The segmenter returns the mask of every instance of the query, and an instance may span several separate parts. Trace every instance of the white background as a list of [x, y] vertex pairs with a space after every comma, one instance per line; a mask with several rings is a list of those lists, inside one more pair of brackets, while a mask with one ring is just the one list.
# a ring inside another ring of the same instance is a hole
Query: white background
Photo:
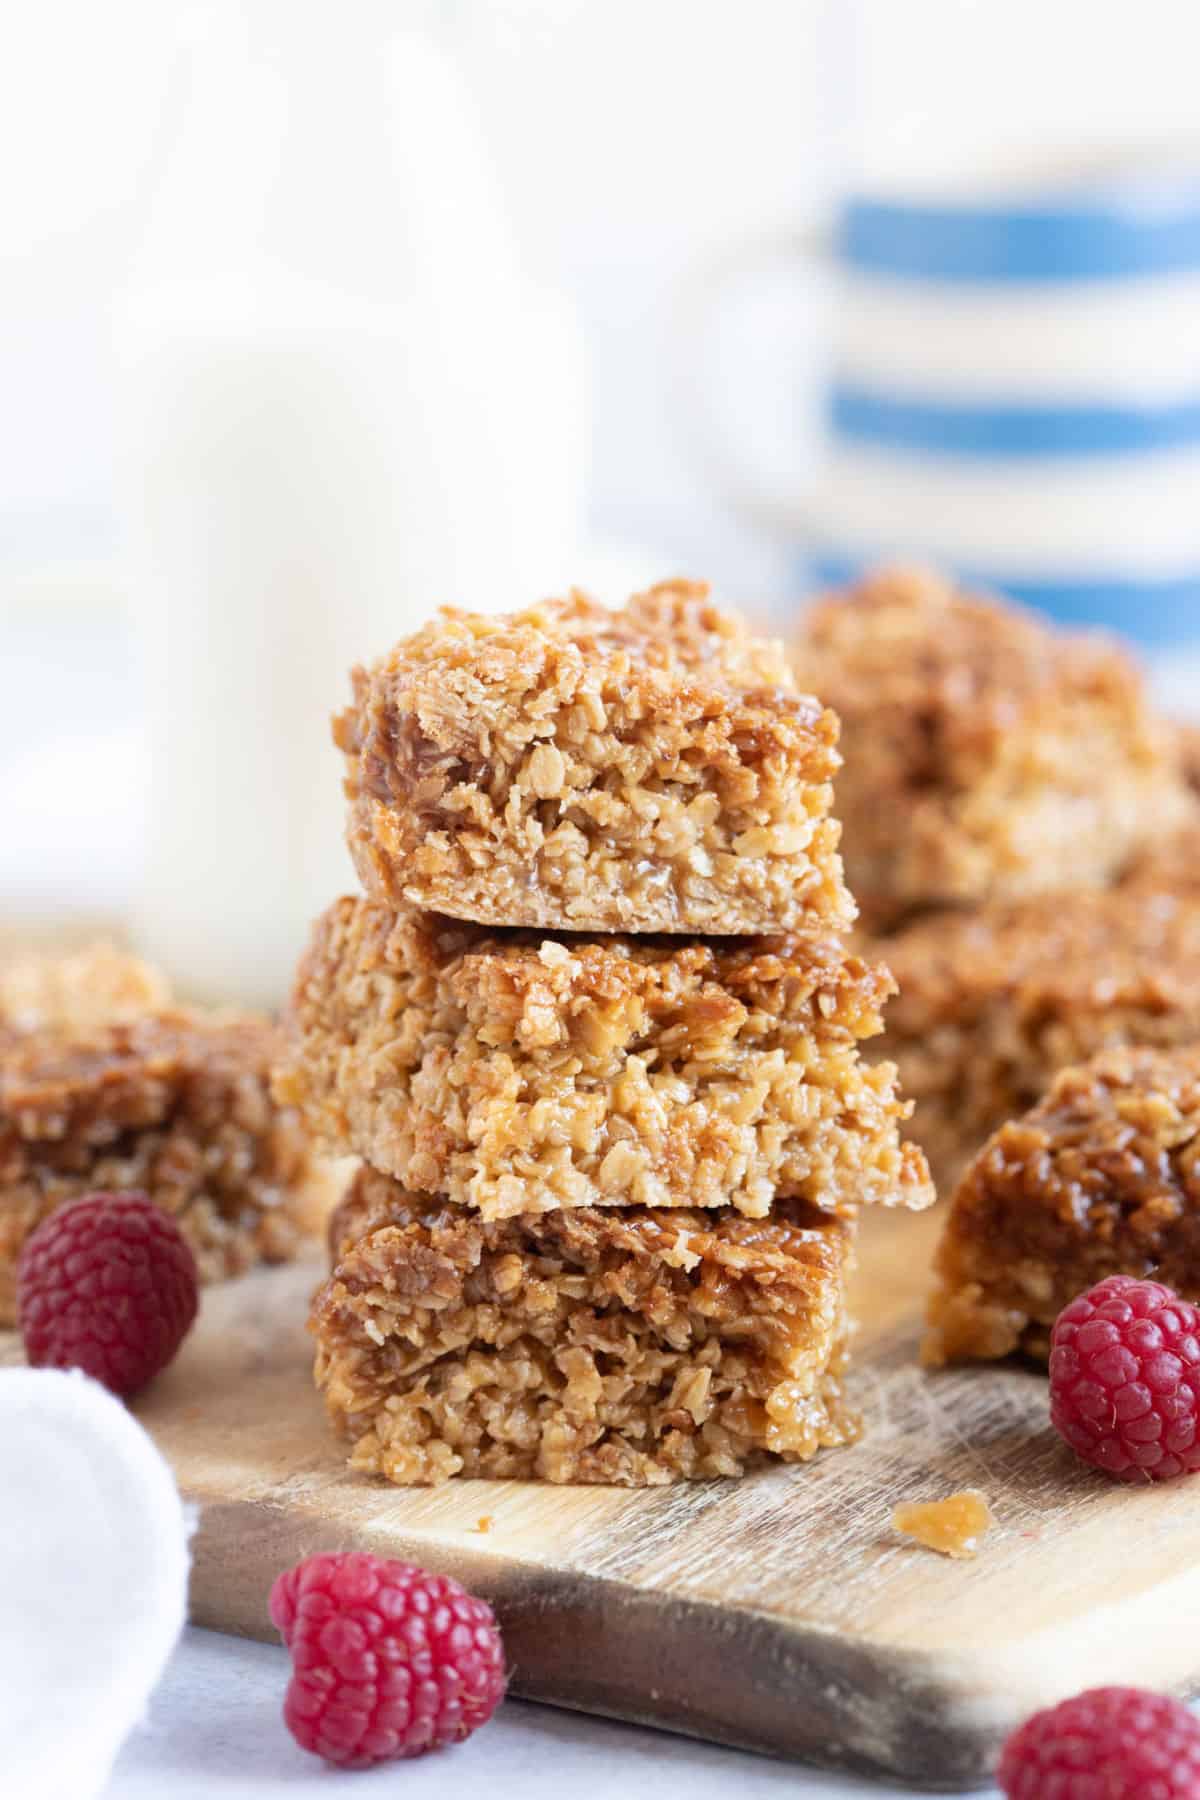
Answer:
[[[675, 288], [684, 271], [748, 234], [821, 219], [839, 181], [902, 185], [1173, 140], [1193, 132], [1200, 12], [1190, 0], [766, 0], [449, 0], [420, 10], [442, 20], [472, 82], [528, 262], [571, 294], [586, 330], [594, 376], [592, 515], [604, 532], [652, 543], [668, 563], [706, 569], [747, 592], [780, 581], [787, 559], [754, 532], [735, 529], [699, 476], [666, 400]], [[181, 47], [214, 0], [44, 0], [6, 9], [0, 55], [0, 595], [27, 581], [29, 561], [95, 551], [111, 534], [112, 401], [106, 342], [108, 301], [128, 265], [180, 103]], [[781, 325], [814, 331], [799, 295], [759, 301], [770, 343], [740, 366], [736, 405], [760, 440], [782, 447], [796, 436], [797, 481], [803, 480], [794, 375], [777, 350]], [[292, 0], [336, 23], [345, 0]]]
[[[344, 1775], [349, 1800], [378, 1800], [403, 1793], [405, 1800], [463, 1800], [482, 1792], [505, 1800], [609, 1800], [615, 1792], [634, 1800], [653, 1794], [655, 1800], [831, 1800], [920, 1800], [913, 1790], [871, 1784], [671, 1736], [552, 1709], [511, 1702], [465, 1745], [403, 1765]], [[279, 1717], [290, 1664], [283, 1650], [190, 1630], [152, 1703], [147, 1723], [128, 1742], [103, 1800], [268, 1800], [286, 1795], [329, 1794], [339, 1778], [292, 1743]]]

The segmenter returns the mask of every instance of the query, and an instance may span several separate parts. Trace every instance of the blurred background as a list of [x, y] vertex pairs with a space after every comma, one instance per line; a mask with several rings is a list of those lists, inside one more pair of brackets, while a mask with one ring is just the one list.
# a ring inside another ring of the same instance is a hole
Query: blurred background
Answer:
[[[502, 606], [581, 582], [611, 597], [666, 573], [700, 575], [781, 631], [808, 589], [879, 553], [930, 554], [1143, 638], [1173, 693], [1189, 686], [1200, 613], [1200, 145], [1192, 141], [1200, 15], [1190, 0], [742, 0], [445, 0], [442, 5], [359, 0], [45, 0], [6, 19], [0, 71], [0, 803], [0, 926], [48, 928], [98, 918], [121, 921], [197, 989], [275, 1000], [309, 916], [349, 874], [338, 840], [338, 773], [323, 719], [345, 694], [344, 671], [443, 603]], [[1100, 189], [1104, 267], [924, 271], [887, 266], [889, 218], [857, 257], [850, 197], [957, 195], [1045, 209]], [[1128, 264], [1113, 264], [1113, 218], [1136, 238]], [[830, 402], [830, 370], [850, 371]]]

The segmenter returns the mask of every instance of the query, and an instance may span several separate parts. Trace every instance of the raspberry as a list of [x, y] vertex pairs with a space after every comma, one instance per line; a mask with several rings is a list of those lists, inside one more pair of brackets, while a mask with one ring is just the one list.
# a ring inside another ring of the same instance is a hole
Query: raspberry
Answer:
[[489, 1719], [505, 1692], [502, 1642], [491, 1608], [452, 1580], [407, 1563], [354, 1553], [312, 1555], [277, 1578], [270, 1594], [270, 1615], [292, 1654], [294, 1669], [284, 1705], [284, 1719], [299, 1745], [331, 1762], [353, 1768], [420, 1754], [464, 1739]]
[[1195, 1308], [1162, 1284], [1115, 1274], [1078, 1296], [1059, 1314], [1052, 1331], [1049, 1370], [1052, 1423], [1079, 1457], [1118, 1479], [1129, 1481], [1164, 1480], [1200, 1471], [1200, 1319]]
[[18, 1314], [28, 1362], [35, 1367], [79, 1368], [118, 1395], [129, 1396], [171, 1362], [196, 1315], [198, 1282], [194, 1257], [176, 1222], [143, 1193], [92, 1193], [53, 1212], [28, 1238], [18, 1268]]
[[1007, 1739], [996, 1778], [1007, 1800], [1200, 1800], [1200, 1724], [1183, 1705], [1173, 1699], [1133, 1688], [1111, 1687], [1090, 1690], [1031, 1716]]

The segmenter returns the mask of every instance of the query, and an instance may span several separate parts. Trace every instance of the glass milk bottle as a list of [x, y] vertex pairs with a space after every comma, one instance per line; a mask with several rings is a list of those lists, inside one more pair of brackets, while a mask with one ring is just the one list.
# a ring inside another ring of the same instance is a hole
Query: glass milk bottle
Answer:
[[323, 8], [238, 0], [213, 16], [195, 55], [190, 96], [117, 321], [122, 390], [124, 516], [147, 688], [147, 849], [136, 919], [138, 943], [193, 996], [274, 1005], [283, 997], [312, 916], [353, 881], [343, 843], [339, 758], [330, 741], [328, 716], [348, 698], [347, 670], [419, 624], [441, 602], [493, 609], [540, 597], [570, 582], [576, 548], [585, 412], [578, 346], [564, 307], [522, 279], [475, 118], [450, 60], [429, 35], [391, 29], [396, 7], [359, 0]]

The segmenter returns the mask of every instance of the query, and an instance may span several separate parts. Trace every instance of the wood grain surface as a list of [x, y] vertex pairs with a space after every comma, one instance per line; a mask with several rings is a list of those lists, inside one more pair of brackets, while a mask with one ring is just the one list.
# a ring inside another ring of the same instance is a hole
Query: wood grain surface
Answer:
[[[1000, 1737], [1033, 1706], [1098, 1681], [1130, 1681], [1191, 1691], [1200, 1684], [1200, 1481], [1143, 1489], [1118, 1488], [1076, 1464], [1047, 1427], [1044, 1377], [1015, 1366], [926, 1373], [915, 1362], [921, 1300], [935, 1220], [883, 1217], [868, 1221], [856, 1304], [861, 1322], [853, 1387], [868, 1428], [859, 1446], [745, 1480], [638, 1491], [470, 1481], [406, 1491], [348, 1473], [311, 1386], [304, 1316], [318, 1263], [262, 1273], [206, 1293], [200, 1322], [177, 1362], [135, 1406], [198, 1508], [192, 1615], [208, 1627], [271, 1638], [265, 1598], [276, 1571], [312, 1550], [360, 1548], [415, 1558], [459, 1576], [497, 1607], [517, 1694], [766, 1751], [950, 1789], [984, 1781]], [[939, 1497], [965, 1485], [985, 1490], [999, 1521], [974, 1562], [950, 1562], [895, 1535], [888, 1521], [898, 1500]], [[0, 1360], [16, 1360], [19, 1347], [0, 1337]]]

